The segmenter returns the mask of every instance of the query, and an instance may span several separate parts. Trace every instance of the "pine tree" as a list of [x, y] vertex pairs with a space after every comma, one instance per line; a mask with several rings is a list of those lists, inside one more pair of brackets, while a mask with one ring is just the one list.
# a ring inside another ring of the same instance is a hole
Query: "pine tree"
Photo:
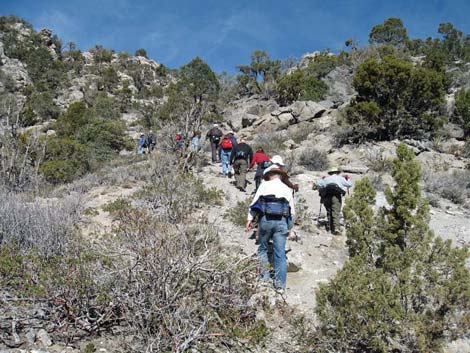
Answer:
[[375, 200], [375, 192], [367, 178], [358, 183], [354, 194], [346, 203], [344, 211], [350, 258], [341, 271], [319, 291], [317, 312], [321, 321], [321, 332], [325, 341], [339, 351], [360, 352], [434, 352], [439, 350], [445, 340], [454, 338], [468, 332], [470, 320], [470, 274], [465, 264], [469, 257], [467, 249], [454, 248], [451, 243], [435, 236], [429, 227], [429, 211], [426, 199], [422, 197], [419, 185], [421, 174], [419, 164], [415, 161], [413, 152], [403, 144], [398, 147], [392, 175], [395, 181], [394, 187], [386, 190], [387, 205], [374, 214], [372, 206]]

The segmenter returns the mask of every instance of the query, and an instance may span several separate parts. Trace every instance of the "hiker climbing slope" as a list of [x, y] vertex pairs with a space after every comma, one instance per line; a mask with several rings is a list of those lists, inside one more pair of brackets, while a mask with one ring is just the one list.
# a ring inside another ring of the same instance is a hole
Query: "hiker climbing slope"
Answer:
[[329, 176], [325, 178], [316, 181], [315, 185], [318, 189], [321, 197], [321, 202], [324, 204], [327, 211], [328, 223], [328, 230], [334, 235], [341, 235], [340, 222], [341, 216], [342, 198], [346, 193], [345, 189], [352, 187], [352, 183], [347, 175], [344, 177], [340, 175], [340, 170], [337, 166], [328, 171]]
[[230, 160], [231, 152], [232, 154], [233, 145], [232, 141], [229, 136], [225, 135], [221, 141], [220, 146], [220, 157], [222, 168], [222, 176], [224, 177], [228, 175], [231, 169]]
[[285, 172], [281, 174], [281, 180], [290, 188], [294, 191], [298, 192], [299, 190], [299, 185], [297, 184], [292, 183], [287, 173], [284, 169], [285, 165], [281, 156], [280, 155], [276, 155], [271, 158], [270, 163], [271, 161], [271, 165], [263, 171], [263, 177], [266, 181], [269, 177], [269, 172], [274, 169], [279, 169]]
[[148, 153], [151, 153], [154, 149], [156, 145], [156, 142], [157, 138], [155, 133], [151, 130], [150, 131], [147, 137], [147, 143]]
[[252, 226], [253, 219], [258, 213], [259, 219], [259, 240], [258, 255], [260, 262], [260, 270], [261, 280], [266, 282], [270, 281], [270, 274], [268, 252], [268, 243], [271, 238], [273, 239], [274, 255], [274, 266], [275, 274], [274, 285], [276, 289], [284, 290], [286, 286], [287, 266], [285, 251], [286, 242], [289, 231], [293, 224], [293, 218], [295, 214], [295, 207], [293, 194], [291, 189], [281, 181], [281, 176], [286, 173], [280, 169], [271, 169], [269, 175], [269, 179], [261, 184], [250, 205], [250, 209], [247, 218], [246, 231], [249, 232]]
[[252, 169], [257, 163], [257, 167], [254, 179], [255, 181], [255, 193], [261, 183], [261, 181], [263, 176], [263, 172], [269, 165], [269, 158], [267, 154], [265, 154], [263, 149], [260, 145], [254, 154], [249, 166], [248, 170]]
[[145, 149], [147, 146], [147, 139], [146, 139], [144, 134], [142, 133], [141, 132], [140, 137], [138, 143], [138, 148], [137, 153], [139, 154], [143, 154], [145, 153]]
[[206, 139], [210, 139], [209, 140], [211, 144], [211, 152], [212, 162], [215, 163], [219, 160], [220, 156], [219, 155], [219, 144], [222, 138], [223, 134], [223, 132], [218, 128], [218, 124], [214, 124], [212, 128], [210, 129], [206, 135]]
[[230, 163], [233, 167], [235, 172], [236, 187], [242, 191], [245, 191], [246, 185], [246, 175], [248, 168], [248, 166], [253, 157], [253, 152], [251, 147], [246, 143], [246, 138], [241, 138], [240, 143], [233, 148], [230, 157]]

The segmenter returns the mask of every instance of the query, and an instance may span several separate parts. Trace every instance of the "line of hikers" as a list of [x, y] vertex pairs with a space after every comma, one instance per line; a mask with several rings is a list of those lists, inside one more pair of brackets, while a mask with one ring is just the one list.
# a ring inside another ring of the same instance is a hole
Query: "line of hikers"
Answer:
[[[256, 166], [254, 196], [250, 204], [247, 217], [246, 229], [248, 233], [257, 225], [256, 237], [259, 245], [257, 252], [260, 262], [260, 276], [263, 283], [270, 284], [272, 271], [274, 275], [274, 287], [281, 292], [285, 291], [287, 272], [286, 249], [286, 242], [293, 233], [293, 227], [295, 220], [295, 192], [299, 192], [299, 185], [291, 182], [285, 168], [285, 164], [281, 156], [276, 155], [271, 158], [264, 152], [262, 146], [258, 146], [254, 154], [245, 137], [241, 137], [238, 143], [233, 131], [224, 134], [216, 123], [206, 134], [206, 139], [210, 141], [212, 163], [221, 163], [221, 177], [231, 176], [233, 167], [236, 187], [242, 191], [246, 191], [246, 180], [247, 172]], [[337, 166], [329, 170], [327, 176], [315, 181], [312, 188], [319, 191], [321, 205], [324, 205], [327, 212], [327, 230], [334, 235], [341, 235], [340, 226], [342, 199], [352, 185], [349, 176], [341, 176], [341, 171]], [[188, 147], [191, 152], [201, 151], [201, 131], [194, 131], [190, 140], [186, 140], [180, 133], [175, 136], [175, 151], [183, 153]], [[150, 130], [149, 136], [141, 135], [139, 142], [139, 151], [148, 148], [148, 154], [155, 148], [156, 140], [155, 134]], [[271, 246], [273, 255], [271, 261], [268, 252]], [[274, 272], [270, 267], [270, 262], [273, 266]]]
[[[257, 223], [257, 240], [259, 244], [257, 252], [260, 263], [260, 279], [265, 284], [270, 284], [273, 271], [274, 277], [273, 285], [275, 289], [282, 293], [285, 291], [287, 275], [286, 242], [291, 236], [295, 220], [295, 203], [294, 199], [295, 193], [299, 189], [297, 184], [292, 184], [287, 173], [281, 156], [275, 155], [270, 161], [270, 165], [262, 171], [263, 182], [257, 186], [257, 190], [250, 204], [247, 217], [246, 229], [248, 233]], [[314, 189], [318, 190], [321, 198], [321, 203], [326, 207], [328, 220], [327, 229], [334, 235], [341, 235], [340, 226], [342, 198], [352, 185], [349, 175], [341, 176], [339, 167], [333, 167], [328, 172], [328, 176], [318, 180], [314, 183]], [[260, 148], [260, 165], [265, 163], [263, 153]], [[268, 255], [271, 247], [272, 251], [272, 258]], [[271, 271], [271, 265], [275, 270]]]
[[151, 129], [146, 137], [144, 133], [141, 133], [138, 142], [137, 154], [141, 154], [150, 153], [155, 149], [157, 139], [156, 135]]

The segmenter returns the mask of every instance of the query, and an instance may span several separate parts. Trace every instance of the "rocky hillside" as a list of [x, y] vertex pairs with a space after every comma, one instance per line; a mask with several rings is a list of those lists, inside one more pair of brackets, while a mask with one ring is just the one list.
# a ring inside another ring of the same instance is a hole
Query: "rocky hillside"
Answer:
[[[470, 160], [467, 95], [469, 67], [463, 48], [443, 64], [432, 56], [443, 47], [418, 42], [405, 53], [400, 43], [390, 47], [370, 46], [335, 55], [328, 52], [309, 53], [282, 72], [280, 62], [257, 50], [254, 62], [240, 67], [241, 74], [233, 80], [219, 77], [198, 57], [176, 71], [150, 60], [142, 49], [134, 56], [96, 46], [83, 53], [72, 43], [63, 44], [49, 29], [37, 31], [16, 17], [1, 17], [0, 30], [0, 352], [274, 352], [469, 352], [470, 285], [468, 248], [470, 244]], [[189, 138], [194, 130], [201, 130], [203, 137], [215, 121], [254, 147], [262, 146], [268, 155], [280, 154], [293, 181], [301, 187], [295, 196], [298, 214], [294, 236], [287, 242], [288, 276], [285, 294], [261, 285], [258, 280], [255, 236], [244, 232], [247, 208], [254, 189], [253, 172], [248, 173], [247, 192], [237, 190], [232, 179], [220, 176], [220, 165], [209, 162], [210, 144], [203, 139], [201, 152], [174, 149], [173, 135], [178, 132]], [[346, 199], [342, 236], [333, 236], [325, 230], [325, 211], [312, 184], [336, 165], [355, 182]], [[152, 129], [158, 133], [157, 146], [153, 154], [135, 154], [137, 134]]]

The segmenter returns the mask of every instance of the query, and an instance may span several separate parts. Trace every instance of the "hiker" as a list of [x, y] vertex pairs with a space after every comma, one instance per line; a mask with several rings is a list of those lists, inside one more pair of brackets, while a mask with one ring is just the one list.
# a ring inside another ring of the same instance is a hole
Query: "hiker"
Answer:
[[175, 139], [175, 145], [174, 150], [179, 153], [182, 153], [185, 146], [185, 142], [183, 136], [180, 134], [176, 134]]
[[327, 211], [328, 225], [328, 230], [334, 235], [341, 235], [340, 227], [340, 223], [342, 202], [342, 198], [346, 193], [345, 189], [353, 186], [348, 175], [341, 176], [339, 167], [333, 167], [328, 172], [329, 176], [316, 181], [315, 185], [319, 191], [321, 199], [320, 202], [324, 204]]
[[237, 140], [235, 136], [235, 134], [232, 130], [228, 132], [227, 135], [232, 142], [233, 147], [236, 147], [238, 144]]
[[147, 143], [148, 153], [151, 153], [154, 149], [156, 145], [156, 135], [151, 129], [148, 135], [146, 143]]
[[219, 159], [220, 161], [220, 149], [219, 144], [223, 135], [223, 132], [218, 128], [218, 124], [214, 124], [212, 128], [206, 135], [206, 139], [209, 139], [211, 144], [212, 162], [214, 163], [218, 162]]
[[145, 149], [147, 146], [147, 141], [144, 134], [142, 133], [141, 132], [140, 137], [138, 143], [138, 147], [137, 154], [145, 154]]
[[228, 135], [225, 135], [222, 139], [220, 143], [220, 158], [222, 166], [222, 175], [223, 177], [228, 176], [231, 169], [230, 160], [231, 155], [233, 147], [232, 141]]
[[201, 132], [197, 130], [196, 131], [195, 130], [191, 139], [190, 146], [192, 152], [198, 152], [201, 148]]
[[246, 175], [249, 164], [253, 158], [253, 152], [251, 147], [246, 143], [246, 138], [241, 138], [240, 143], [233, 147], [230, 157], [230, 163], [233, 167], [235, 172], [235, 176], [236, 186], [241, 191], [245, 192], [246, 184]]
[[[263, 171], [263, 179], [266, 180], [269, 178], [269, 173], [271, 170], [280, 169], [284, 171], [284, 169], [285, 165], [281, 156], [277, 155], [276, 155], [271, 158], [270, 163], [271, 161], [271, 165]], [[293, 184], [290, 180], [288, 175], [286, 171], [285, 173], [281, 175], [281, 180], [290, 188], [294, 191], [297, 192], [299, 191], [299, 185], [297, 184]]]
[[248, 170], [250, 170], [255, 166], [253, 165], [257, 164], [257, 167], [254, 179], [255, 181], [255, 188], [254, 192], [255, 194], [261, 182], [263, 176], [263, 172], [269, 165], [269, 157], [264, 152], [263, 147], [259, 146], [254, 154], [252, 159], [248, 168]]
[[286, 286], [287, 266], [285, 248], [287, 237], [289, 232], [292, 228], [295, 211], [294, 199], [292, 191], [282, 180], [283, 176], [285, 172], [279, 168], [272, 168], [269, 174], [268, 180], [262, 183], [258, 189], [250, 205], [250, 209], [248, 213], [246, 228], [247, 233], [251, 230], [254, 216], [259, 217], [259, 245], [257, 253], [260, 260], [260, 268], [261, 280], [266, 282], [270, 280], [270, 275], [268, 251], [268, 242], [272, 237], [274, 252], [274, 287], [282, 292]]

